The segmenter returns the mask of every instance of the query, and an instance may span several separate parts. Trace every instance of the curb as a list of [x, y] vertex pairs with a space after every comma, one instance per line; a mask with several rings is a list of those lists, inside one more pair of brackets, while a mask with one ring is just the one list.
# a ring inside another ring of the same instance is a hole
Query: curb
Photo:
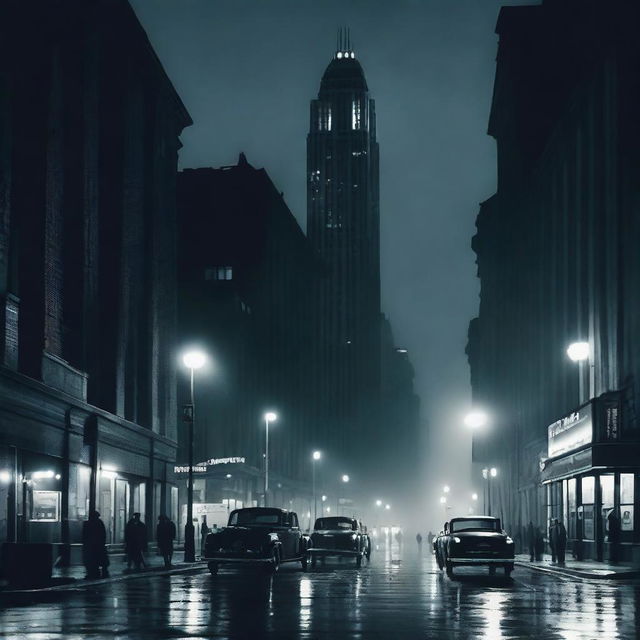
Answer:
[[24, 596], [51, 593], [62, 591], [78, 590], [82, 590], [87, 587], [96, 586], [144, 578], [194, 572], [199, 572], [207, 568], [197, 561], [184, 566], [176, 566], [170, 569], [161, 568], [98, 579], [90, 580], [79, 578], [72, 578], [67, 582], [47, 587], [27, 589], [17, 589], [0, 591], [0, 601], [6, 597], [17, 596]]
[[640, 570], [627, 571], [621, 572], [610, 571], [602, 574], [598, 573], [567, 568], [558, 568], [541, 565], [529, 562], [516, 560], [515, 565], [519, 567], [561, 577], [570, 578], [575, 578], [587, 580], [606, 581], [611, 581], [633, 579], [640, 577]]

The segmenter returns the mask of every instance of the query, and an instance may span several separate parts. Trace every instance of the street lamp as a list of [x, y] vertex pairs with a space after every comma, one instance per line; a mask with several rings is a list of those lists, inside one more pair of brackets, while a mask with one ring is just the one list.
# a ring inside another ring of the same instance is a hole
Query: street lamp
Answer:
[[440, 499], [440, 503], [442, 504], [446, 504], [447, 500], [445, 496], [441, 496]]
[[390, 504], [386, 504], [385, 507], [386, 510], [390, 510], [391, 506]]
[[269, 427], [270, 423], [276, 421], [278, 416], [275, 412], [269, 411], [264, 414], [265, 426], [265, 463], [264, 486], [264, 506], [267, 507], [268, 497], [268, 491], [269, 485], [268, 481], [269, 465]]
[[491, 516], [491, 478], [495, 478], [498, 474], [498, 470], [494, 467], [489, 468], [483, 468], [482, 473], [483, 478], [487, 481], [486, 489], [487, 493], [487, 500], [488, 504], [487, 515]]
[[195, 409], [194, 386], [194, 371], [203, 367], [206, 362], [207, 358], [206, 354], [200, 351], [194, 350], [190, 350], [183, 354], [183, 363], [190, 371], [190, 397], [191, 405], [190, 410], [184, 415], [188, 416], [189, 432], [188, 486], [187, 507], [187, 521], [185, 527], [184, 562], [195, 562], [195, 531], [193, 523], [193, 467], [194, 431]]
[[444, 485], [443, 490], [444, 493], [449, 493], [450, 489], [451, 488], [447, 485]]
[[379, 499], [375, 501], [377, 502], [375, 503], [377, 507], [383, 506], [382, 505], [382, 500]]
[[314, 509], [314, 523], [317, 518], [317, 510], [316, 487], [316, 462], [321, 459], [322, 455], [321, 452], [316, 450], [312, 455], [312, 490]]
[[345, 474], [343, 475], [342, 476], [342, 482], [344, 483], [348, 483], [350, 479], [349, 476], [350, 475]]
[[464, 424], [469, 427], [473, 429], [478, 428], [483, 426], [487, 423], [488, 419], [486, 414], [482, 411], [478, 410], [473, 410], [466, 415], [464, 419]]
[[477, 493], [473, 493], [472, 496], [471, 495], [473, 501], [476, 502], [478, 499], [478, 495]]
[[591, 390], [591, 375], [588, 376], [588, 397], [585, 399], [585, 384], [584, 367], [586, 362], [590, 357], [590, 346], [588, 342], [582, 341], [570, 343], [566, 351], [568, 357], [574, 362], [578, 362], [579, 390], [580, 403], [590, 399], [592, 395]]
[[[348, 474], [342, 474], [341, 479], [342, 483], [347, 484], [350, 480], [350, 478]], [[338, 495], [336, 498], [336, 514], [340, 516], [340, 508], [339, 510], [340, 502], [340, 498]], [[344, 508], [343, 510], [343, 516], [344, 514]], [[344, 495], [343, 498], [344, 500]]]

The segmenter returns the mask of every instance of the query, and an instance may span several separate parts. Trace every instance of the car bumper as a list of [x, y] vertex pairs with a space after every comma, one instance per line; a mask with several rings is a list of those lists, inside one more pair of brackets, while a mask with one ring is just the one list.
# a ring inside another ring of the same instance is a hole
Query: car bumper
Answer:
[[513, 564], [515, 560], [514, 558], [448, 558], [448, 563], [460, 565], [464, 564], [469, 565], [504, 565]]
[[202, 561], [209, 562], [213, 562], [219, 564], [250, 564], [273, 563], [273, 558], [269, 557], [243, 558], [226, 557], [222, 556], [217, 556], [215, 557], [204, 557]]
[[311, 548], [307, 549], [307, 553], [311, 555], [318, 556], [349, 556], [354, 557], [359, 555], [363, 555], [364, 551], [350, 550], [337, 549], [317, 548]]

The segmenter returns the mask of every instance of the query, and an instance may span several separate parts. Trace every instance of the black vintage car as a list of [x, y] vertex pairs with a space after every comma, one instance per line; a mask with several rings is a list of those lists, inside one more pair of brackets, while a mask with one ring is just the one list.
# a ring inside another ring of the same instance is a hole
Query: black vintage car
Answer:
[[496, 567], [503, 567], [506, 576], [510, 575], [514, 567], [514, 547], [513, 540], [502, 530], [500, 519], [487, 516], [474, 516], [455, 518], [445, 524], [444, 529], [438, 536], [434, 544], [434, 548], [438, 565], [441, 570], [445, 569], [449, 577], [453, 576], [454, 567], [461, 566], [488, 566], [490, 574], [494, 574]]
[[361, 523], [357, 519], [346, 517], [323, 517], [316, 520], [309, 547], [307, 551], [312, 567], [316, 566], [317, 558], [331, 556], [342, 557], [346, 556], [355, 558], [357, 567], [361, 566], [363, 557], [370, 558], [371, 550], [371, 545], [369, 537]]
[[275, 508], [257, 507], [234, 510], [230, 513], [228, 526], [208, 535], [205, 542], [204, 557], [212, 574], [217, 574], [220, 564], [261, 564], [268, 572], [276, 572], [282, 562], [300, 562], [304, 571], [307, 569], [307, 550], [309, 539], [300, 529], [297, 514], [293, 512]]

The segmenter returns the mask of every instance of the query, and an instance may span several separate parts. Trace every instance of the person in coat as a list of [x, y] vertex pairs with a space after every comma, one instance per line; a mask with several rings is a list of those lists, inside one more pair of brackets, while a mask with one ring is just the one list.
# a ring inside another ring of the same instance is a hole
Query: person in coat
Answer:
[[159, 550], [164, 560], [165, 567], [170, 567], [173, 553], [173, 543], [176, 536], [176, 528], [174, 523], [165, 515], [159, 515], [156, 533], [156, 538]]
[[552, 559], [552, 563], [556, 563], [557, 559], [557, 541], [556, 528], [557, 520], [553, 518], [549, 520], [548, 535], [548, 541], [551, 553]]
[[143, 553], [147, 548], [147, 528], [145, 523], [140, 520], [140, 513], [136, 512], [126, 525], [125, 530], [125, 545], [128, 569], [131, 569], [132, 563], [137, 571], [143, 566], [146, 566]]
[[422, 543], [423, 539], [421, 533], [418, 532], [416, 535], [416, 540], [418, 547], [419, 552], [423, 551], [422, 550]]
[[96, 511], [92, 511], [89, 516], [88, 520], [83, 523], [82, 535], [83, 549], [83, 560], [87, 573], [87, 578], [91, 579], [100, 578], [101, 576], [100, 570], [102, 569], [102, 577], [108, 577], [108, 556], [106, 548], [106, 530], [104, 524], [100, 518], [100, 514]]
[[556, 548], [557, 560], [560, 565], [565, 565], [565, 558], [567, 542], [567, 533], [566, 528], [563, 522], [556, 519], [555, 524]]
[[209, 527], [207, 523], [207, 516], [203, 514], [202, 518], [202, 522], [200, 527], [201, 545], [201, 555], [203, 551], [205, 546], [207, 536], [211, 529]]
[[621, 523], [614, 509], [611, 509], [607, 517], [609, 550], [609, 559], [612, 564], [617, 563], [619, 559], [619, 550], [621, 535]]

